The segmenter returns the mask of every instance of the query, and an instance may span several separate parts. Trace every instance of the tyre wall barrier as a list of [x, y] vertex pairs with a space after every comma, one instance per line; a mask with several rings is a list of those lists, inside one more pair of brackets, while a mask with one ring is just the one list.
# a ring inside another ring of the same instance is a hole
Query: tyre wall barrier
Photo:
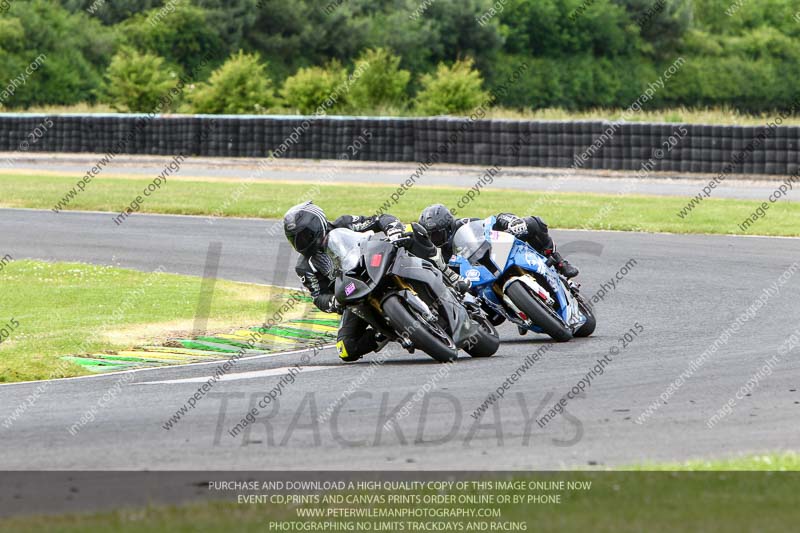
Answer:
[[792, 174], [800, 165], [800, 126], [717, 126], [682, 124], [618, 123], [599, 121], [542, 121], [486, 120], [471, 121], [465, 118], [404, 118], [190, 115], [150, 115], [124, 114], [78, 115], [0, 114], [0, 151], [78, 152], [171, 155], [181, 153], [188, 155], [262, 158], [349, 159], [368, 161], [433, 162], [491, 166], [569, 167], [593, 169], [637, 170], [647, 164], [648, 170], [709, 173]]

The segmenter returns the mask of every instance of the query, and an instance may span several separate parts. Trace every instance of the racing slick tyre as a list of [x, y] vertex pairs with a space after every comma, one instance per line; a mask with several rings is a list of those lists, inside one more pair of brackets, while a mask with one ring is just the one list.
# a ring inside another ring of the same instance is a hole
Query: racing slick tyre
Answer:
[[570, 340], [573, 336], [570, 330], [545, 303], [540, 300], [538, 296], [533, 295], [525, 284], [517, 280], [509, 284], [506, 290], [508, 296], [514, 303], [534, 324], [538, 326], [548, 335], [558, 342], [565, 342]]
[[479, 325], [479, 329], [462, 348], [472, 357], [489, 357], [495, 354], [499, 347], [500, 343], [499, 335], [488, 317], [481, 315], [469, 317]]
[[383, 303], [383, 311], [390, 323], [397, 333], [406, 332], [414, 347], [424, 352], [439, 362], [450, 362], [456, 359], [458, 354], [458, 349], [450, 336], [437, 324], [432, 324], [427, 321], [414, 310], [407, 308], [399, 296], [394, 295], [388, 297]]
[[588, 337], [595, 331], [596, 325], [596, 319], [591, 308], [579, 294], [574, 294], [581, 310], [588, 320], [579, 329], [574, 332], [574, 337]]

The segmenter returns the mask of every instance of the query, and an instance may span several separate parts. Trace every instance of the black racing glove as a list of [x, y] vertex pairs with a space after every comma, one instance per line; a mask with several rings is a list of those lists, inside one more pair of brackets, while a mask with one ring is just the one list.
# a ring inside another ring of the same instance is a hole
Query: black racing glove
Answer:
[[403, 237], [405, 227], [401, 222], [397, 221], [389, 224], [386, 228], [385, 232], [390, 242], [393, 242]]
[[315, 304], [321, 311], [328, 313], [334, 313], [341, 314], [343, 310], [341, 305], [336, 298], [334, 294], [322, 294], [313, 299]]

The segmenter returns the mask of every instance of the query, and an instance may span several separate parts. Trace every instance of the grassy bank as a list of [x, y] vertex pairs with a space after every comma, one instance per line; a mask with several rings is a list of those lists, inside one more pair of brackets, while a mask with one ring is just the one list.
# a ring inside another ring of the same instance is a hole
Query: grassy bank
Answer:
[[[734, 109], [722, 108], [697, 108], [678, 107], [654, 110], [643, 110], [632, 114], [627, 109], [613, 108], [599, 108], [580, 111], [557, 108], [551, 108], [535, 110], [523, 110], [500, 108], [494, 108], [489, 111], [486, 118], [525, 120], [580, 120], [585, 121], [606, 120], [615, 121], [624, 119], [629, 122], [649, 122], [703, 124], [708, 125], [735, 125], [762, 126], [773, 120], [778, 112], [754, 114], [745, 114]], [[784, 121], [784, 125], [800, 125], [800, 115], [791, 115]]]
[[[534, 490], [517, 488], [496, 490], [406, 491], [373, 491], [369, 495], [416, 494], [434, 496], [504, 494], [521, 496], [561, 494], [558, 503], [443, 504], [395, 505], [381, 503], [307, 504], [299, 507], [308, 509], [346, 508], [351, 509], [379, 509], [412, 507], [430, 509], [499, 509], [501, 516], [482, 520], [490, 522], [528, 523], [527, 531], [673, 532], [684, 531], [724, 532], [733, 531], [785, 531], [791, 529], [796, 512], [796, 495], [800, 482], [795, 475], [759, 472], [740, 472], [734, 473], [696, 472], [695, 462], [684, 465], [661, 465], [674, 472], [590, 472], [520, 473], [510, 478], [517, 481], [581, 481], [592, 485], [581, 490]], [[200, 531], [209, 533], [230, 531], [257, 532], [269, 530], [269, 521], [324, 522], [319, 518], [300, 518], [294, 506], [265, 503], [233, 503], [215, 502], [175, 506], [155, 506], [142, 509], [127, 509], [97, 514], [22, 518], [0, 521], [0, 529], [21, 532], [48, 531], [66, 533], [90, 531], [147, 532]], [[468, 522], [482, 519], [436, 518], [412, 519], [432, 526], [462, 523], [462, 529], [404, 529], [408, 531], [474, 531], [466, 526]], [[717, 470], [739, 469], [762, 464], [764, 456], [715, 462]], [[376, 529], [375, 524], [392, 519], [325, 518], [330, 522], [343, 523], [369, 519], [375, 531], [396, 531], [400, 529]], [[788, 460], [790, 466], [797, 468], [797, 458], [788, 459], [786, 454], [771, 455], [774, 467]], [[505, 477], [484, 476], [484, 479], [510, 479]], [[345, 491], [350, 495], [364, 495], [360, 492]], [[269, 478], [254, 475], [247, 479]]]
[[[456, 216], [484, 216], [502, 211], [524, 214], [534, 213], [545, 218], [552, 227], [688, 233], [739, 234], [738, 224], [753, 212], [761, 201], [707, 198], [686, 219], [679, 218], [676, 213], [687, 204], [688, 197], [629, 196], [573, 193], [551, 193], [485, 189], [483, 193]], [[398, 187], [343, 184], [339, 185], [321, 185], [299, 183], [172, 180], [144, 201], [141, 212], [194, 215], [221, 214], [225, 216], [281, 218], [287, 209], [302, 199], [311, 198], [325, 209], [331, 218], [346, 213], [371, 214], [385, 204]], [[76, 177], [12, 175], [0, 175], [0, 207], [52, 208], [75, 184]], [[113, 178], [101, 177], [94, 180], [69, 203], [68, 209], [94, 210], [118, 213], [125, 209], [150, 182], [150, 178]], [[397, 205], [387, 204], [389, 212], [405, 220], [416, 220], [421, 209], [432, 202], [440, 202], [454, 208], [469, 188], [445, 188], [416, 185], [399, 198]], [[748, 234], [780, 236], [800, 236], [800, 203], [781, 202], [771, 206], [766, 216], [750, 227]], [[110, 215], [107, 223], [113, 228], [114, 224]]]
[[[619, 120], [624, 117], [626, 121], [645, 122], [662, 122], [722, 125], [763, 125], [774, 119], [775, 113], [747, 114], [734, 109], [716, 107], [708, 108], [695, 108], [679, 107], [654, 110], [643, 110], [633, 114], [622, 108], [598, 108], [583, 110], [571, 110], [560, 108], [530, 109], [518, 109], [498, 107], [488, 110], [487, 119], [538, 120]], [[79, 103], [72, 105], [55, 105], [35, 106], [23, 111], [29, 113], [59, 114], [70, 113], [112, 113], [116, 111], [106, 104], [97, 104]], [[383, 110], [386, 116], [416, 116], [396, 109], [388, 108]], [[791, 115], [784, 120], [784, 125], [800, 125], [800, 115]], [[284, 110], [285, 113], [292, 114], [293, 110]]]
[[[9, 334], [0, 344], [0, 382], [8, 382], [80, 375], [86, 373], [80, 366], [60, 360], [62, 355], [128, 348], [142, 342], [149, 342], [192, 331], [202, 280], [196, 277], [162, 273], [145, 273], [112, 267], [70, 263], [49, 263], [26, 260], [9, 262], [0, 274], [3, 289], [0, 293], [0, 327], [5, 324]], [[261, 323], [269, 310], [281, 305], [270, 299], [270, 289], [262, 286], [218, 280], [214, 289], [208, 323], [208, 329], [226, 330], [238, 326]]]

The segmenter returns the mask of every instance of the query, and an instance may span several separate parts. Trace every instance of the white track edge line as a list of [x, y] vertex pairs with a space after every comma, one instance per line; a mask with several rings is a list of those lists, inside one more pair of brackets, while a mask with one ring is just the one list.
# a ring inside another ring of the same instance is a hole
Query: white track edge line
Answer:
[[[0, 384], [0, 389], [17, 385], [60, 382], [83, 379], [109, 377], [124, 374], [167, 369], [192, 367], [204, 365], [223, 364], [231, 358], [212, 361], [171, 365], [124, 370], [63, 378], [58, 378]], [[315, 348], [304, 348], [304, 349], [251, 356], [238, 359], [237, 361], [249, 361], [306, 352]], [[322, 350], [335, 347], [334, 344], [322, 346]]]

